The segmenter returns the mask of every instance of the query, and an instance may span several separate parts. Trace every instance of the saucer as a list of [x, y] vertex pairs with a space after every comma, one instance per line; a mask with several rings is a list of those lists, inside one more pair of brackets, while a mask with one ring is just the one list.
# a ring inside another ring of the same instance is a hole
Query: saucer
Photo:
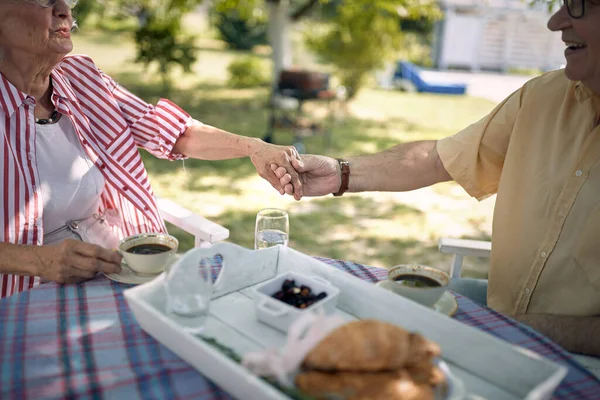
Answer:
[[115, 274], [103, 274], [109, 279], [121, 283], [136, 285], [146, 283], [154, 279], [159, 276], [163, 272], [153, 275], [139, 274], [134, 271], [128, 266], [124, 260], [121, 262], [121, 266], [122, 270], [121, 273]]
[[[450, 316], [454, 315], [458, 309], [458, 304], [454, 296], [449, 292], [445, 291], [441, 297], [432, 307], [436, 311], [443, 314]], [[389, 285], [391, 283], [387, 280], [383, 280], [376, 283], [376, 285], [380, 287], [390, 291], [397, 295]]]

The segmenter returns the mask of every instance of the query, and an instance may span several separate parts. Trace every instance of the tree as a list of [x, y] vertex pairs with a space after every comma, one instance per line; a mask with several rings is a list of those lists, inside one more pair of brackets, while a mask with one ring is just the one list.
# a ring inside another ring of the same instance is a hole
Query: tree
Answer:
[[101, 13], [106, 18], [120, 18], [133, 16], [137, 20], [138, 25], [134, 32], [137, 51], [136, 61], [148, 67], [156, 65], [163, 81], [163, 87], [167, 92], [170, 88], [170, 72], [174, 66], [180, 66], [184, 71], [189, 72], [197, 57], [193, 36], [184, 34], [181, 24], [182, 17], [200, 4], [203, 0], [104, 0], [100, 1], [90, 0], [82, 0], [76, 10], [76, 18], [84, 21], [91, 12]]
[[433, 20], [439, 13], [436, 1], [400, 0], [347, 0], [337, 2], [336, 10], [327, 21], [323, 21], [325, 26], [319, 31], [306, 34], [307, 47], [320, 56], [322, 60], [335, 66], [342, 85], [346, 87], [348, 99], [353, 98], [364, 85], [367, 77], [370, 72], [384, 66], [385, 62], [395, 60], [403, 45], [401, 27], [401, 21], [407, 20], [424, 22]]

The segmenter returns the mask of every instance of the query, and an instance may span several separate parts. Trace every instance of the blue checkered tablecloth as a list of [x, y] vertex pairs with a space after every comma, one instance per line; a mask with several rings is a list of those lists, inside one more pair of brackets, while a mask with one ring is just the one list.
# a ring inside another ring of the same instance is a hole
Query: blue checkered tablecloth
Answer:
[[[0, 400], [23, 399], [196, 399], [207, 400], [232, 398], [222, 390], [141, 329], [126, 304], [122, 292], [130, 286], [113, 282], [100, 276], [93, 280], [79, 285], [59, 285], [51, 283], [0, 301]], [[512, 343], [529, 349], [567, 367], [568, 374], [554, 394], [555, 399], [600, 399], [600, 382], [579, 364], [565, 351], [538, 333], [499, 313], [476, 304], [466, 298], [457, 295], [459, 309], [454, 318]], [[318, 258], [328, 264], [370, 282], [385, 279], [387, 271], [345, 261]], [[215, 272], [221, 267], [215, 264]]]

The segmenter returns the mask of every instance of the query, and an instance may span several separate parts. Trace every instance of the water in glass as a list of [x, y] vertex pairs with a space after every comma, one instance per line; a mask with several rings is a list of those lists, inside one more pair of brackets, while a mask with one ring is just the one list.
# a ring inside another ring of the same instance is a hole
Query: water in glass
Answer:
[[255, 249], [262, 249], [278, 245], [288, 246], [289, 236], [289, 217], [287, 212], [279, 209], [270, 208], [259, 211], [256, 218], [255, 235], [255, 241], [254, 245]]
[[199, 264], [189, 263], [176, 263], [168, 272], [165, 286], [167, 298], [167, 313], [171, 319], [187, 331], [193, 334], [199, 334], [203, 332], [207, 318], [209, 314], [209, 307], [213, 292], [211, 270], [211, 266], [208, 259], [201, 259]]

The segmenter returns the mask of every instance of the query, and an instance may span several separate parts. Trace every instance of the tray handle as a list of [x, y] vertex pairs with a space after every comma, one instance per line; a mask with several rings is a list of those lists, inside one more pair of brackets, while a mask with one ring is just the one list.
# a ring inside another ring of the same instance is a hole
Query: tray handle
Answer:
[[282, 307], [281, 308], [265, 300], [261, 300], [258, 304], [257, 307], [258, 311], [259, 311], [272, 317], [278, 318], [283, 316], [289, 311]]

